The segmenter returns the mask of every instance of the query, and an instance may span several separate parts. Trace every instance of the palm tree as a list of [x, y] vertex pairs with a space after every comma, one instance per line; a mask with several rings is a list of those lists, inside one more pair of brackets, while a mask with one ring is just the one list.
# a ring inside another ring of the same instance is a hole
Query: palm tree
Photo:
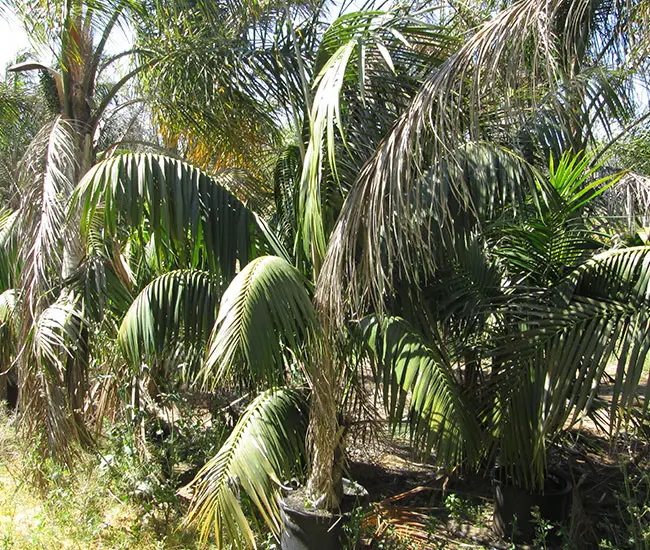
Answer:
[[[410, 420], [423, 450], [434, 441], [450, 441], [460, 454], [481, 459], [494, 447], [517, 482], [530, 489], [540, 488], [546, 468], [546, 444], [568, 423], [590, 408], [613, 352], [618, 359], [613, 402], [610, 409], [611, 433], [620, 425], [619, 407], [629, 415], [647, 347], [646, 247], [616, 250], [597, 232], [605, 227], [592, 201], [605, 184], [590, 167], [597, 166], [596, 134], [617, 138], [616, 124], [631, 129], [647, 116], [635, 111], [629, 88], [644, 58], [636, 55], [649, 43], [647, 33], [629, 31], [644, 26], [641, 3], [624, 14], [609, 3], [530, 1], [513, 3], [479, 26], [459, 49], [428, 77], [409, 107], [379, 145], [348, 196], [332, 236], [315, 297], [335, 327], [373, 311], [380, 316], [368, 332], [374, 355], [382, 366], [387, 404], [396, 419], [402, 418], [406, 394], [411, 396]], [[484, 434], [481, 443], [468, 439], [478, 428], [447, 405], [456, 401], [472, 412]], [[444, 384], [456, 390], [442, 399], [435, 399]], [[406, 316], [410, 323], [393, 321], [388, 315]], [[590, 146], [596, 153], [581, 156]]]
[[19, 415], [22, 427], [29, 436], [41, 438], [43, 454], [70, 461], [70, 442], [89, 439], [83, 417], [88, 357], [88, 327], [85, 323], [83, 301], [70, 283], [79, 270], [84, 256], [84, 247], [78, 230], [79, 214], [68, 209], [72, 191], [82, 176], [95, 161], [97, 140], [101, 137], [101, 124], [110, 113], [109, 109], [118, 92], [143, 67], [137, 67], [109, 86], [99, 85], [99, 78], [116, 58], [106, 59], [105, 48], [110, 35], [129, 12], [134, 13], [138, 5], [125, 2], [110, 3], [58, 2], [41, 5], [37, 3], [6, 1], [1, 6], [19, 15], [34, 40], [52, 48], [56, 65], [52, 67], [31, 60], [15, 64], [9, 70], [15, 73], [38, 70], [43, 81], [49, 84], [52, 107], [57, 117], [42, 128], [26, 149], [17, 171], [20, 202], [10, 230], [18, 236], [11, 241], [5, 240], [5, 255], [17, 254], [19, 261], [12, 266], [16, 279], [16, 316], [20, 318], [16, 362], [20, 389]]

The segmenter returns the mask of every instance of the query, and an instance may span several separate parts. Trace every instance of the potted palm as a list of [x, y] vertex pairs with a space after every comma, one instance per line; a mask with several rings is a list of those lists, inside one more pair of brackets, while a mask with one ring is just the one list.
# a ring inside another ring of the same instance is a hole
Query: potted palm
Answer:
[[[204, 537], [213, 529], [219, 546], [227, 541], [252, 547], [256, 540], [245, 511], [253, 506], [277, 537], [281, 529], [278, 502], [286, 479], [304, 476], [305, 456], [310, 456], [305, 499], [320, 517], [340, 508], [341, 495], [342, 446], [344, 431], [339, 422], [347, 366], [337, 344], [347, 339], [329, 326], [326, 316], [319, 315], [312, 301], [313, 286], [320, 273], [327, 240], [342, 200], [372, 148], [418, 87], [423, 75], [412, 68], [432, 64], [447, 53], [448, 38], [438, 27], [409, 18], [403, 10], [347, 14], [328, 28], [317, 51], [303, 51], [319, 42], [301, 40], [311, 24], [318, 33], [317, 17], [302, 22], [301, 32], [283, 32], [286, 27], [294, 30], [296, 11], [289, 8], [273, 15], [281, 21], [279, 38], [266, 44], [272, 59], [295, 51], [295, 75], [259, 73], [271, 94], [292, 94], [286, 119], [296, 121], [297, 144], [281, 152], [274, 171], [276, 208], [272, 216], [255, 216], [251, 212], [261, 182], [240, 171], [219, 170], [209, 175], [183, 162], [159, 155], [121, 155], [106, 159], [90, 171], [77, 193], [84, 202], [84, 227], [87, 232], [102, 215], [105, 235], [115, 237], [123, 224], [140, 234], [145, 223], [156, 250], [170, 266], [185, 258], [192, 267], [161, 275], [144, 288], [123, 320], [119, 335], [120, 348], [136, 370], [158, 364], [167, 349], [208, 349], [191, 376], [206, 387], [229, 386], [252, 398], [220, 452], [206, 464], [192, 485], [194, 497], [188, 520], [201, 526]], [[166, 68], [159, 75], [165, 80], [176, 74]], [[180, 348], [175, 342], [191, 339], [193, 345]], [[220, 57], [212, 69], [225, 70]], [[306, 143], [301, 139], [305, 126], [310, 129]], [[215, 295], [219, 303], [218, 315], [213, 312]], [[184, 363], [196, 365], [196, 354]]]
[[[602, 86], [594, 85], [588, 95], [578, 81], [593, 82], [586, 66], [616, 44], [616, 36], [606, 43], [586, 38], [604, 31], [592, 23], [599, 6], [560, 2], [523, 2], [508, 7], [485, 23], [429, 80], [365, 167], [345, 205], [329, 249], [317, 295], [336, 324], [374, 309], [382, 318], [370, 332], [371, 348], [387, 373], [386, 400], [399, 417], [404, 410], [404, 394], [411, 394], [410, 420], [424, 444], [445, 439], [469, 459], [499, 455], [501, 467], [511, 481], [531, 491], [542, 490], [547, 471], [547, 446], [594, 404], [607, 364], [616, 358], [615, 398], [609, 409], [612, 434], [622, 418], [619, 410], [629, 410], [647, 348], [646, 248], [613, 250], [616, 241], [598, 226], [597, 195], [608, 184], [586, 166], [598, 164], [576, 153], [593, 147], [593, 123], [608, 103], [608, 117], [625, 119], [630, 113], [611, 104]], [[465, 445], [468, 425], [456, 412], [465, 407], [480, 428], [474, 445]], [[444, 404], [424, 398], [430, 386], [451, 388]], [[397, 336], [390, 315], [398, 313], [408, 330]], [[613, 67], [600, 64], [597, 69], [606, 73]]]

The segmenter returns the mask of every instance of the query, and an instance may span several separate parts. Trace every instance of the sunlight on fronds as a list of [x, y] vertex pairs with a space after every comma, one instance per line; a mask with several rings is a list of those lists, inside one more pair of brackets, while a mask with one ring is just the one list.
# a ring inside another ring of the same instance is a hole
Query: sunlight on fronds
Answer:
[[270, 389], [259, 395], [247, 408], [221, 449], [199, 472], [188, 488], [193, 491], [192, 501], [185, 523], [200, 526], [201, 539], [205, 542], [212, 531], [215, 536], [217, 548], [225, 548], [228, 542], [238, 548], [256, 548], [254, 535], [241, 503], [240, 490], [246, 494], [276, 537], [280, 534], [280, 523], [278, 501], [282, 484], [299, 470], [304, 454], [304, 444], [308, 417], [304, 393], [297, 390], [283, 389]]
[[[357, 83], [357, 88], [346, 86], [358, 97], [363, 108], [373, 119], [372, 124], [379, 125], [382, 107], [380, 97], [385, 94], [385, 101], [400, 105], [407, 94], [407, 86], [400, 88], [395, 82], [409, 83], [420, 65], [435, 65], [451, 48], [455, 41], [445, 30], [403, 16], [397, 10], [348, 13], [335, 20], [324, 36], [318, 59], [325, 59], [317, 69], [312, 86], [315, 90], [312, 107], [309, 114], [310, 137], [305, 155], [301, 179], [299, 231], [303, 249], [307, 257], [325, 258], [328, 228], [324, 224], [323, 188], [325, 184], [325, 156], [333, 184], [340, 186], [337, 141], [351, 155], [350, 147], [354, 147], [353, 141], [368, 142], [368, 135], [360, 136], [359, 131], [368, 132], [368, 126], [355, 127], [354, 122], [343, 119], [340, 111], [345, 82]], [[396, 109], [385, 123], [389, 126], [400, 113]], [[347, 125], [353, 135], [349, 146], [345, 135]]]
[[317, 345], [317, 327], [316, 316], [302, 275], [282, 258], [266, 256], [252, 261], [237, 275], [223, 295], [217, 320], [208, 345], [205, 363], [201, 373], [204, 385], [213, 388], [218, 384], [229, 383], [249, 387], [264, 383], [271, 385], [283, 383], [288, 376], [287, 365], [293, 362], [294, 355], [300, 357], [305, 355], [300, 346]]
[[[332, 236], [318, 300], [340, 320], [345, 313], [362, 311], [369, 305], [381, 307], [382, 298], [390, 290], [396, 266], [405, 269], [421, 260], [430, 272], [436, 266], [428, 257], [432, 227], [426, 223], [396, 223], [395, 219], [408, 220], [424, 188], [435, 200], [440, 217], [432, 225], [447, 228], [454, 224], [457, 204], [471, 213], [476, 208], [471, 192], [474, 181], [464, 176], [444, 179], [445, 171], [456, 162], [458, 152], [469, 141], [489, 140], [520, 153], [528, 161], [549, 153], [536, 138], [535, 121], [543, 115], [552, 124], [564, 124], [563, 118], [581, 106], [581, 87], [570, 91], [572, 79], [580, 77], [580, 64], [591, 55], [600, 60], [626, 50], [628, 37], [607, 18], [609, 7], [584, 0], [568, 3], [561, 0], [521, 0], [502, 10], [472, 33], [463, 46], [432, 72], [404, 114], [384, 139], [362, 172], [344, 207], [338, 226]], [[565, 145], [575, 151], [585, 148], [584, 140], [592, 134], [573, 122], [568, 127], [573, 134]], [[605, 96], [611, 95], [611, 86], [596, 85], [589, 89], [589, 104], [598, 109], [608, 102]], [[581, 123], [594, 125], [598, 116], [590, 113]], [[496, 197], [501, 194], [502, 181], [494, 183]], [[599, 16], [600, 27], [590, 24], [594, 16]], [[434, 174], [430, 179], [422, 176], [430, 171]], [[612, 103], [610, 113], [618, 108]]]

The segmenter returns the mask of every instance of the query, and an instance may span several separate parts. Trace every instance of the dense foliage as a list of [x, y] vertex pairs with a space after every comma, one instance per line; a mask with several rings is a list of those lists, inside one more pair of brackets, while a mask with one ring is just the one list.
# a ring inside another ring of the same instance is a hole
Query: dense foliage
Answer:
[[[252, 518], [260, 517], [277, 537], [279, 486], [293, 476], [305, 483], [312, 507], [331, 509], [339, 507], [346, 435], [356, 423], [372, 419], [376, 394], [392, 428], [407, 427], [413, 449], [445, 469], [486, 470], [496, 459], [514, 482], [531, 490], [543, 488], [549, 448], [582, 416], [601, 413], [600, 386], [612, 374], [613, 389], [603, 424], [612, 437], [635, 415], [646, 415], [649, 394], [637, 409], [636, 394], [650, 343], [650, 249], [647, 245], [648, 180], [638, 176], [632, 198], [629, 169], [647, 173], [647, 69], [650, 43], [647, 1], [527, 0], [502, 4], [366, 6], [358, 12], [324, 3], [217, 3], [174, 0], [73, 2], [5, 2], [56, 52], [55, 67], [25, 62], [11, 68], [17, 74], [37, 70], [55, 83], [57, 104], [41, 131], [19, 124], [19, 113], [37, 100], [18, 85], [2, 87], [2, 160], [18, 191], [0, 220], [0, 319], [3, 331], [2, 368], [17, 379], [19, 426], [42, 454], [73, 467], [80, 447], [96, 448], [112, 411], [121, 410], [141, 454], [155, 446], [146, 418], [166, 416], [165, 395], [201, 390], [242, 404], [221, 447], [194, 477], [188, 524], [199, 524], [204, 539], [212, 529], [218, 545], [255, 546]], [[135, 101], [118, 95], [129, 82], [142, 96], [156, 142], [113, 140], [110, 107], [127, 108]], [[118, 56], [106, 57], [105, 44], [121, 22], [133, 30], [132, 66], [120, 79], [100, 79]]]

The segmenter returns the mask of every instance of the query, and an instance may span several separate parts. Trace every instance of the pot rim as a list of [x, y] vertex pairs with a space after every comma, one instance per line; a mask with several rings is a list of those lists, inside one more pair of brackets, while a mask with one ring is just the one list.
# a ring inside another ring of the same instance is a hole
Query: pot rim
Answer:
[[290, 513], [306, 517], [317, 517], [325, 519], [338, 519], [342, 518], [347, 514], [341, 513], [337, 513], [333, 511], [320, 509], [297, 509], [286, 502], [284, 498], [280, 498], [279, 501], [280, 508], [284, 511], [289, 511]]

